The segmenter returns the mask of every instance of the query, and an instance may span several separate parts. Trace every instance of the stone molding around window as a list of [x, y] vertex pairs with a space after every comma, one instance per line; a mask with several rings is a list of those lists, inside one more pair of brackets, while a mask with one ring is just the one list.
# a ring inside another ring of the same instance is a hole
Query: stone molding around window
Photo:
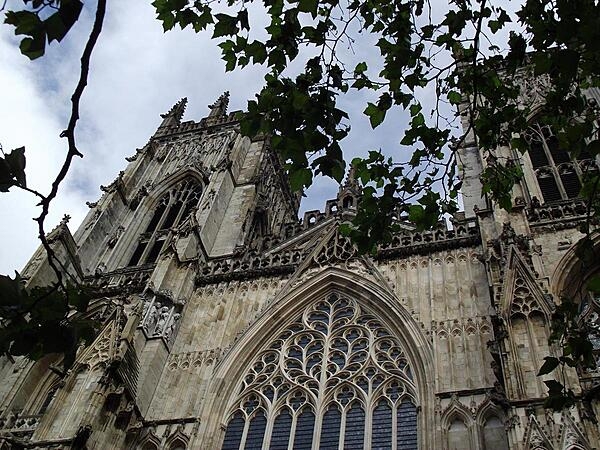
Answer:
[[269, 443], [269, 448], [339, 448], [384, 448], [417, 449], [417, 391], [406, 355], [400, 343], [375, 316], [366, 311], [352, 298], [335, 293], [325, 299], [313, 303], [258, 354], [241, 381], [238, 393], [229, 410], [223, 450], [246, 448], [261, 448], [265, 441]]

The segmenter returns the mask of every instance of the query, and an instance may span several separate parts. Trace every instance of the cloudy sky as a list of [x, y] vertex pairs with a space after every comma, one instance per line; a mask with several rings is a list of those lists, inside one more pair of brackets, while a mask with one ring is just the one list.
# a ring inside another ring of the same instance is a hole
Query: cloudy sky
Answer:
[[[176, 30], [164, 34], [149, 0], [109, 2], [104, 28], [93, 55], [89, 84], [83, 96], [81, 116], [77, 131], [78, 146], [85, 158], [75, 159], [68, 177], [52, 206], [45, 226], [49, 232], [66, 213], [71, 216], [70, 227], [73, 232], [88, 211], [84, 201], [96, 201], [100, 196], [99, 184], [109, 184], [126, 164], [124, 158], [145, 144], [160, 122], [159, 114], [168, 110], [178, 99], [187, 96], [189, 100], [185, 120], [198, 120], [207, 115], [207, 106], [226, 90], [231, 92], [230, 109], [245, 109], [246, 102], [260, 89], [264, 68], [250, 68], [226, 74], [219, 49], [208, 33], [196, 34], [190, 30]], [[61, 44], [52, 44], [44, 57], [32, 62], [19, 53], [12, 27], [0, 25], [0, 141], [5, 151], [22, 146], [26, 146], [28, 186], [46, 193], [66, 153], [66, 142], [58, 137], [65, 127], [70, 113], [70, 97], [79, 73], [79, 58], [90, 28], [95, 4], [88, 1], [78, 23]], [[33, 195], [13, 189], [9, 194], [0, 193], [0, 210], [2, 214], [0, 225], [0, 273], [6, 274], [22, 268], [37, 246], [36, 225], [31, 219], [40, 213]], [[375, 132], [371, 131], [367, 118], [359, 114], [365, 107], [367, 98], [359, 94], [345, 100], [343, 105], [354, 117], [351, 135], [343, 149], [349, 157], [371, 150], [391, 147], [401, 138], [406, 118], [399, 113], [391, 117]], [[337, 185], [320, 179], [307, 194], [301, 210], [323, 208], [325, 200], [335, 196]], [[357, 42], [356, 49], [358, 57], [370, 47]], [[16, 8], [22, 2], [13, 0]]]

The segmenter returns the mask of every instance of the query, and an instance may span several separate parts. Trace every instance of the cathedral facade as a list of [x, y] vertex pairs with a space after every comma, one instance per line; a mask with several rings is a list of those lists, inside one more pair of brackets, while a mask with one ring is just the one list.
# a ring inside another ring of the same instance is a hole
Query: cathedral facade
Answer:
[[[0, 359], [0, 448], [181, 450], [186, 449], [360, 449], [419, 450], [600, 449], [597, 402], [587, 394], [597, 385], [600, 372], [571, 370], [561, 375], [577, 396], [577, 406], [561, 412], [544, 410], [545, 381], [554, 375], [536, 376], [545, 358], [560, 351], [548, 342], [552, 310], [581, 274], [574, 250], [587, 209], [576, 197], [581, 167], [594, 161], [573, 161], [559, 153], [552, 131], [532, 123], [529, 155], [516, 155], [508, 148], [498, 149], [498, 154], [518, 159], [526, 176], [513, 192], [514, 209], [508, 214], [480, 196], [479, 175], [486, 163], [471, 138], [460, 149], [465, 212], [427, 232], [417, 231], [408, 224], [374, 255], [361, 255], [338, 230], [340, 223], [351, 218], [361, 197], [351, 173], [336, 197], [298, 220], [299, 196], [290, 191], [279, 157], [271, 151], [265, 137], [241, 137], [235, 113], [228, 113], [226, 93], [210, 106], [209, 115], [198, 122], [183, 120], [185, 98], [168, 111], [149, 142], [128, 159], [128, 167], [109, 185], [73, 235], [64, 221], [48, 237], [72, 277], [98, 288], [102, 295], [91, 303], [87, 314], [103, 326], [93, 344], [79, 349], [74, 366], [66, 373], [60, 373], [61, 355], [50, 355], [38, 361]], [[35, 253], [22, 274], [30, 286], [47, 284], [53, 277], [42, 248]], [[597, 321], [596, 304], [592, 297], [582, 299], [582, 320]], [[536, 80], [526, 90], [530, 102], [544, 84]]]

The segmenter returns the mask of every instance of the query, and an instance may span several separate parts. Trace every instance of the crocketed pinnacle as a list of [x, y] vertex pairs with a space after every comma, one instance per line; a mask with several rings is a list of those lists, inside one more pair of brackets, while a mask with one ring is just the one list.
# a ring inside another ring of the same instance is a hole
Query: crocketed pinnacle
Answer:
[[229, 91], [225, 91], [212, 105], [209, 105], [210, 110], [211, 110], [208, 117], [220, 117], [226, 114], [229, 102]]
[[187, 102], [187, 96], [178, 101], [167, 113], [160, 115], [163, 119], [161, 126], [165, 126], [180, 125], [182, 119], [186, 108]]

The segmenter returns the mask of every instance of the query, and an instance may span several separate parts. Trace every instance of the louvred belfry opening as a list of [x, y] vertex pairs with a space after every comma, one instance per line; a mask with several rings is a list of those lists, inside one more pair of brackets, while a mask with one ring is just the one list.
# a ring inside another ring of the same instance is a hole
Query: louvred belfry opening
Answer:
[[416, 390], [409, 364], [399, 340], [388, 331], [381, 321], [367, 311], [353, 299], [337, 293], [312, 304], [256, 357], [241, 383], [238, 395], [230, 410], [222, 450], [295, 449], [379, 449], [400, 450], [417, 449], [417, 403]]

